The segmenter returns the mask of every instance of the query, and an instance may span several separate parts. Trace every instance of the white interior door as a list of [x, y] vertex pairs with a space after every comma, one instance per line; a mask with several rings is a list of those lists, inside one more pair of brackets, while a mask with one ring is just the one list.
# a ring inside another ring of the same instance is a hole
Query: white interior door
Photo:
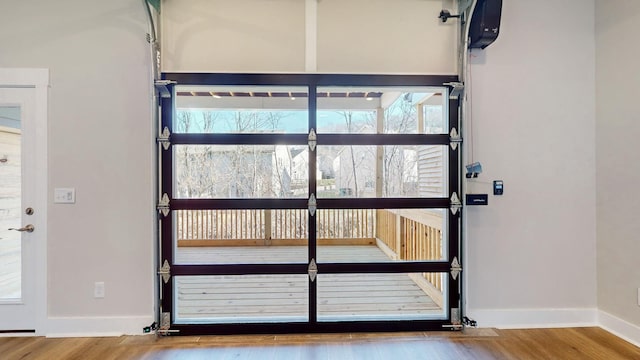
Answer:
[[36, 179], [40, 176], [46, 178], [46, 173], [41, 175], [36, 167], [36, 129], [37, 125], [36, 88], [0, 88], [0, 331], [35, 331], [37, 311], [36, 298], [36, 279], [37, 267], [36, 254], [43, 216], [46, 210], [37, 202]]

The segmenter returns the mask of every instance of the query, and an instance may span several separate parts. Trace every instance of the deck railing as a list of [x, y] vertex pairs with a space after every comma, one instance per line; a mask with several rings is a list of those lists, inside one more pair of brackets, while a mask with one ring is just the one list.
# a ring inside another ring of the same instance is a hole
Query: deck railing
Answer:
[[[308, 236], [308, 209], [275, 209], [273, 210], [176, 210], [176, 222], [178, 246], [240, 246], [263, 245], [306, 245]], [[319, 245], [356, 245], [375, 244], [375, 209], [323, 209], [317, 211], [317, 237]]]
[[[317, 244], [322, 245], [368, 245], [375, 244], [387, 254], [391, 259], [401, 261], [439, 261], [444, 260], [442, 239], [443, 217], [441, 213], [428, 210], [412, 209], [391, 210], [375, 209], [322, 209], [317, 211]], [[306, 245], [308, 236], [308, 211], [304, 209], [275, 209], [273, 210], [177, 210], [175, 219], [177, 232], [178, 246], [253, 246], [276, 245]], [[423, 273], [412, 276], [415, 282], [442, 307], [443, 273]]]
[[[378, 246], [393, 259], [407, 261], [440, 261], [444, 259], [442, 238], [443, 218], [441, 213], [428, 210], [404, 209], [402, 210], [378, 210], [376, 216], [377, 227], [376, 236], [378, 240]], [[424, 273], [417, 277], [412, 276], [417, 283], [442, 307], [443, 277], [447, 274], [439, 273]]]

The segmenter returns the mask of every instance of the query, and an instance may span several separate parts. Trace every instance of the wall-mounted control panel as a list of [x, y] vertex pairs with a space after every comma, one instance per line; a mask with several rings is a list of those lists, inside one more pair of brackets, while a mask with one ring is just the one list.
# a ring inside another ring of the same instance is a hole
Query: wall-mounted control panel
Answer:
[[466, 205], [488, 205], [488, 195], [486, 194], [466, 194]]
[[501, 180], [497, 180], [493, 181], [493, 194], [496, 195], [503, 195], [504, 190], [503, 181]]

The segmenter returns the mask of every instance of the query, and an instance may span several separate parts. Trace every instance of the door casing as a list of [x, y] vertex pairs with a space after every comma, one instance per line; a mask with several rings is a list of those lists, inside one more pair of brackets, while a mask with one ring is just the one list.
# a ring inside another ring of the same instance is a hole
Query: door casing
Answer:
[[[28, 110], [32, 113], [26, 121], [30, 121], [22, 135], [23, 143], [23, 165], [23, 177], [25, 177], [27, 191], [32, 190], [25, 196], [23, 188], [23, 207], [31, 207], [35, 209], [34, 215], [29, 218], [29, 222], [34, 225], [35, 231], [31, 233], [26, 241], [31, 242], [26, 266], [30, 266], [32, 275], [28, 280], [33, 290], [30, 299], [24, 299], [32, 304], [33, 318], [33, 324], [26, 327], [17, 328], [12, 324], [8, 324], [5, 329], [0, 329], [9, 332], [16, 330], [23, 334], [45, 335], [47, 330], [47, 220], [48, 180], [48, 135], [47, 137], [49, 69], [4, 68], [0, 68], [0, 89], [26, 89], [31, 92], [34, 99], [33, 109]], [[26, 224], [16, 224], [22, 227]]]

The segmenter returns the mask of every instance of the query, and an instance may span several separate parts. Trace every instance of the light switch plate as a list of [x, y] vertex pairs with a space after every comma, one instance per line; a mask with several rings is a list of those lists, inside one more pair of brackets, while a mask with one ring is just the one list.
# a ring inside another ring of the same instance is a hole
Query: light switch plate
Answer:
[[54, 191], [54, 203], [65, 204], [71, 204], [75, 203], [75, 189], [73, 188], [55, 188]]

